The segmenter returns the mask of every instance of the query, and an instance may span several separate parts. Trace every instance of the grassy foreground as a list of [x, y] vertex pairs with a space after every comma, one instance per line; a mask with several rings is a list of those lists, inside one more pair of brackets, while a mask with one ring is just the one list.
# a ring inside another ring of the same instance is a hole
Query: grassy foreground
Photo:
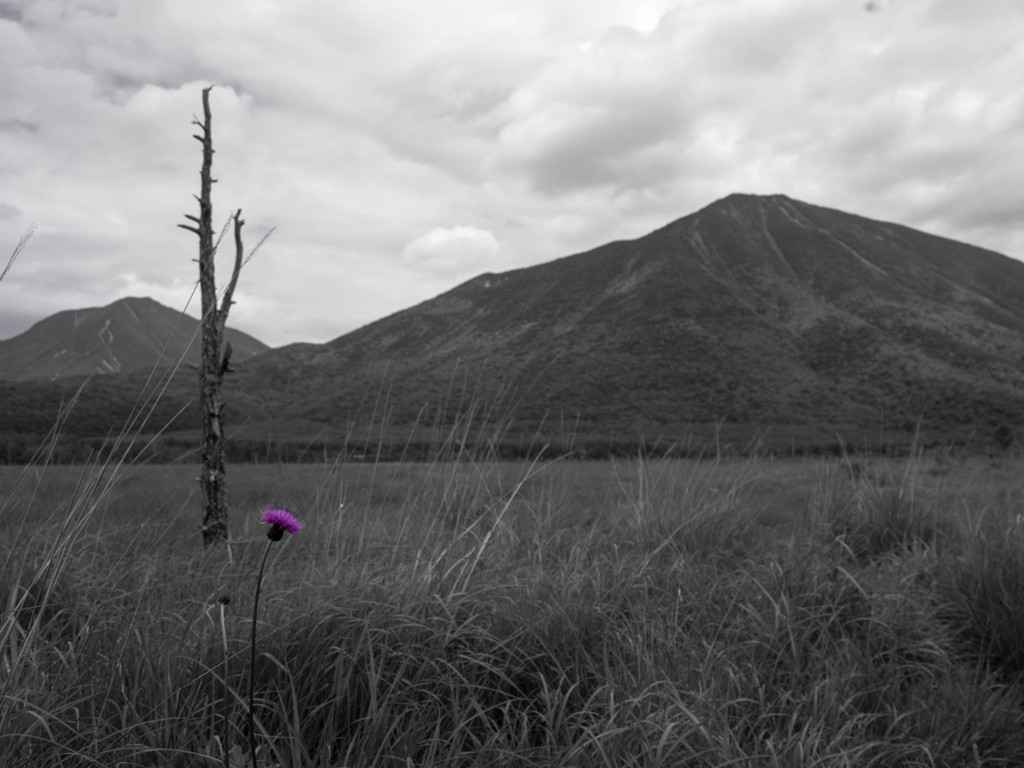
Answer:
[[[262, 592], [255, 685], [259, 764], [264, 767], [625, 766], [1018, 766], [1024, 764], [1024, 465], [978, 459], [955, 464], [920, 458], [859, 468], [848, 462], [674, 461], [492, 463], [242, 466], [230, 467], [231, 551], [201, 551], [196, 467], [0, 467], [0, 766], [224, 766], [247, 765], [248, 640], [255, 573], [266, 540], [256, 521], [263, 503], [289, 503], [307, 522], [306, 530], [273, 548]], [[222, 624], [217, 594], [225, 586], [233, 593]]]

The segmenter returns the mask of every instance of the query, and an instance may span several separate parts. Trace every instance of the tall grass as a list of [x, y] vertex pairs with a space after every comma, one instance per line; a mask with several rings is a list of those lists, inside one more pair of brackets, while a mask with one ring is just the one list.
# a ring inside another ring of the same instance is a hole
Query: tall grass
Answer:
[[[853, 477], [844, 463], [647, 459], [609, 463], [572, 463], [550, 455], [531, 463], [505, 464], [454, 450], [435, 463], [233, 468], [232, 552], [199, 549], [190, 467], [142, 467], [112, 462], [71, 470], [46, 466], [45, 457], [20, 473], [0, 503], [0, 602], [0, 764], [7, 766], [194, 766], [241, 765], [246, 737], [247, 658], [253, 578], [264, 547], [257, 512], [264, 503], [283, 501], [302, 511], [308, 530], [270, 552], [261, 606], [254, 711], [262, 766], [930, 766], [1019, 765], [1024, 751], [1024, 709], [1019, 642], [1024, 606], [1017, 477], [977, 462], [964, 462], [947, 474], [928, 474], [924, 455]], [[225, 617], [227, 677], [217, 594], [225, 586], [233, 592]]]

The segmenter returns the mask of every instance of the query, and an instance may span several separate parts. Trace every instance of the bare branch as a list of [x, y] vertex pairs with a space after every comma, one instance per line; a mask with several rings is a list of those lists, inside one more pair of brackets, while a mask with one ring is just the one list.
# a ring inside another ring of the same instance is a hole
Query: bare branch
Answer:
[[233, 295], [242, 266], [243, 246], [241, 232], [245, 222], [241, 217], [241, 208], [233, 215], [234, 225], [234, 235], [236, 248], [235, 259], [231, 277], [223, 295], [217, 317], [218, 338], [222, 339], [229, 311], [233, 301]]
[[184, 224], [177, 224], [176, 226], [194, 233], [198, 235], [200, 234], [199, 228]]
[[230, 362], [233, 351], [233, 348], [230, 342], [225, 343], [225, 349], [221, 363], [220, 372], [220, 376], [223, 377], [225, 373], [232, 372], [234, 369], [230, 367]]
[[0, 282], [4, 278], [16, 259], [24, 249], [34, 233], [36, 229], [36, 224], [31, 224], [16, 246], [4, 269], [0, 274]]

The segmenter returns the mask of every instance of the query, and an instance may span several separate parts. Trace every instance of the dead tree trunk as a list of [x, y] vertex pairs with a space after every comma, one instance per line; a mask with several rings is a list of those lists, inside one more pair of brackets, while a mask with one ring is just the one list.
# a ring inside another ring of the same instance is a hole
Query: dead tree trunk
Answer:
[[228, 541], [227, 508], [224, 457], [224, 406], [221, 393], [224, 374], [229, 370], [231, 346], [223, 343], [224, 330], [242, 263], [243, 250], [241, 232], [244, 223], [239, 210], [233, 214], [235, 259], [231, 277], [218, 307], [215, 274], [215, 257], [217, 246], [214, 242], [212, 224], [211, 187], [216, 180], [211, 177], [213, 150], [209, 94], [211, 87], [202, 90], [204, 118], [192, 120], [202, 131], [194, 136], [203, 146], [199, 216], [184, 214], [194, 224], [178, 224], [183, 228], [196, 233], [199, 239], [199, 275], [202, 309], [200, 378], [200, 405], [202, 417], [202, 466], [199, 480], [202, 490], [203, 511], [202, 534], [204, 546]]

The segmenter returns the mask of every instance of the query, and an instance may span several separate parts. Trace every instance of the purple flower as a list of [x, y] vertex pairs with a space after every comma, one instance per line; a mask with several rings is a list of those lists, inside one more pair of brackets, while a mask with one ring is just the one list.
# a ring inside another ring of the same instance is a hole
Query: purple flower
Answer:
[[263, 508], [260, 522], [271, 526], [267, 534], [268, 538], [274, 541], [280, 541], [285, 532], [295, 535], [306, 526], [297, 516], [285, 509], [271, 506], [267, 506]]
[[229, 588], [224, 588], [219, 591], [217, 598], [217, 602], [223, 605], [229, 604], [231, 600], [231, 592]]

